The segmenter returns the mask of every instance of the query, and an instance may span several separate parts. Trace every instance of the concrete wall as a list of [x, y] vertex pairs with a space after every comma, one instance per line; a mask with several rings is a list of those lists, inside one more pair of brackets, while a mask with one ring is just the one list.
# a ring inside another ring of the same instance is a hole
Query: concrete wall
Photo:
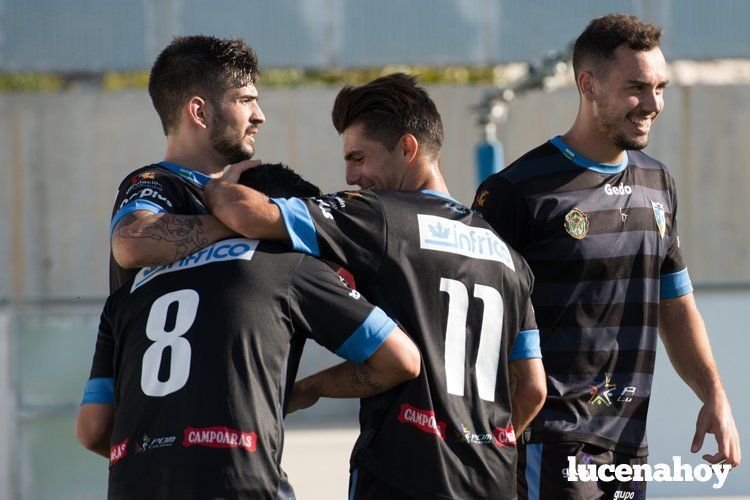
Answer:
[[[13, 402], [0, 408], [0, 497], [53, 498], [56, 491], [68, 491], [73, 498], [99, 497], [106, 472], [105, 466], [76, 445], [71, 430], [72, 416], [88, 371], [99, 304], [108, 290], [108, 224], [117, 185], [129, 171], [162, 158], [165, 141], [145, 91], [110, 93], [85, 88], [55, 94], [0, 94], [0, 282], [0, 305], [23, 298], [58, 297], [80, 304], [85, 314], [67, 306], [39, 316], [33, 309], [17, 317], [0, 314], [0, 400]], [[750, 128], [750, 86], [696, 86], [669, 88], [664, 115], [656, 122], [648, 152], [668, 164], [675, 176], [680, 194], [680, 233], [694, 283], [750, 284], [750, 233], [746, 216], [750, 211], [750, 173], [742, 149]], [[337, 88], [261, 90], [261, 102], [268, 119], [259, 136], [258, 157], [271, 161], [284, 161], [327, 191], [344, 188], [340, 140], [330, 125], [330, 110]], [[750, 355], [743, 337], [744, 313], [750, 306], [749, 291], [697, 294], [712, 335], [712, 343], [732, 400], [738, 425], [750, 437], [750, 401], [743, 386], [745, 361]], [[476, 185], [473, 147], [479, 137], [470, 107], [479, 101], [485, 88], [441, 86], [430, 89], [445, 122], [446, 138], [441, 167], [454, 196], [470, 204]], [[659, 358], [650, 423], [653, 462], [668, 462], [671, 455], [687, 456], [698, 404], [691, 392], [677, 379], [662, 353]], [[570, 126], [578, 106], [574, 89], [566, 88], [551, 94], [532, 94], [513, 103], [508, 124], [500, 131], [508, 161]], [[355, 415], [355, 402], [331, 401], [306, 416], [295, 416], [290, 422], [307, 425], [317, 419]], [[750, 493], [750, 475], [736, 471], [720, 494]], [[303, 360], [302, 374], [334, 361], [325, 351], [313, 350]], [[654, 484], [651, 490], [659, 495], [713, 493], [692, 487]], [[63, 487], [65, 477], [80, 478], [75, 487]]]
[[[165, 141], [145, 91], [110, 93], [87, 89], [49, 94], [2, 94], [0, 103], [0, 219], [0, 257], [0, 297], [38, 295], [73, 296], [101, 295], [107, 292], [108, 222], [117, 184], [130, 170], [162, 158]], [[668, 165], [676, 178], [680, 196], [679, 229], [694, 282], [750, 282], [750, 233], [746, 217], [750, 210], [750, 172], [742, 149], [750, 131], [750, 86], [670, 87], [664, 113], [655, 124], [648, 152]], [[258, 157], [271, 161], [284, 161], [327, 191], [344, 188], [340, 140], [330, 124], [330, 110], [337, 90], [333, 87], [261, 91], [261, 101], [268, 119], [259, 136]], [[470, 107], [479, 101], [484, 88], [443, 86], [430, 89], [442, 114], [447, 135], [441, 167], [456, 198], [470, 204], [476, 185], [473, 147], [479, 136]], [[551, 94], [534, 94], [513, 102], [508, 123], [501, 132], [508, 162], [570, 125], [578, 107], [574, 89], [566, 88]]]

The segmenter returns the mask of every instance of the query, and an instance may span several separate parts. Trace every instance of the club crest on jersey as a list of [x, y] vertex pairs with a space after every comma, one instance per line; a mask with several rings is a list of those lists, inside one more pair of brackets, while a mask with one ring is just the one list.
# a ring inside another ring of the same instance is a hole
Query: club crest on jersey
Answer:
[[565, 215], [564, 228], [569, 235], [576, 239], [583, 239], [588, 233], [590, 225], [587, 215], [581, 210], [577, 208], [574, 208]]
[[661, 238], [663, 239], [665, 235], [666, 231], [666, 221], [664, 204], [660, 202], [655, 202], [651, 202], [656, 222], [659, 232]]

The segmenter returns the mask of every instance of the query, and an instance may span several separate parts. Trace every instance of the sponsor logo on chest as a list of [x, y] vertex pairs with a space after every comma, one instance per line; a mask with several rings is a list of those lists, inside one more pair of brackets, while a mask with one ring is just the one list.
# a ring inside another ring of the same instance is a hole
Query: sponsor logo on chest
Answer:
[[613, 186], [607, 183], [604, 188], [604, 192], [609, 196], [616, 195], [630, 195], [633, 191], [631, 187], [620, 183], [618, 187], [618, 185]]

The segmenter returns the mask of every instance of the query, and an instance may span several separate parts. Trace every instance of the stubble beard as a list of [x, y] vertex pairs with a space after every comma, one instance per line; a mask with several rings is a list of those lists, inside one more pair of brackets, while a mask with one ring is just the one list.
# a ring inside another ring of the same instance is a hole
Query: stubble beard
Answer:
[[221, 114], [217, 114], [213, 129], [210, 136], [211, 145], [214, 150], [223, 157], [224, 161], [228, 164], [232, 164], [251, 159], [254, 153], [254, 149], [243, 144], [244, 135], [238, 138], [227, 122]]
[[634, 138], [627, 135], [622, 130], [624, 123], [628, 118], [620, 118], [612, 109], [608, 104], [600, 101], [599, 103], [600, 112], [596, 117], [596, 121], [601, 134], [609, 139], [611, 143], [621, 150], [643, 150], [648, 144], [648, 134], [641, 138]]

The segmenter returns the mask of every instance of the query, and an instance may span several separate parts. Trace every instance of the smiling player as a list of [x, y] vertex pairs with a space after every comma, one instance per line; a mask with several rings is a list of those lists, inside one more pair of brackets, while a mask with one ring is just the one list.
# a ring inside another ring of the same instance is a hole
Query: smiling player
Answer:
[[705, 327], [695, 303], [677, 232], [675, 182], [664, 165], [640, 151], [647, 145], [651, 125], [664, 107], [663, 93], [668, 82], [666, 62], [659, 47], [662, 29], [622, 13], [594, 19], [575, 42], [573, 64], [580, 100], [579, 114], [570, 130], [524, 155], [503, 171], [488, 178], [477, 190], [474, 206], [506, 241], [525, 257], [537, 280], [532, 298], [540, 330], [548, 390], [546, 403], [532, 424], [529, 444], [519, 447], [519, 497], [524, 498], [600, 498], [601, 493], [645, 493], [645, 483], [588, 483], [567, 481], [560, 472], [567, 468], [567, 456], [577, 456], [577, 461], [597, 464], [644, 463], [647, 455], [646, 419], [659, 332], [675, 368], [703, 403], [696, 426], [692, 452], [700, 450], [705, 433], [715, 434], [719, 447], [717, 454], [703, 456], [710, 462], [740, 463], [739, 441], [732, 414], [711, 353]]

